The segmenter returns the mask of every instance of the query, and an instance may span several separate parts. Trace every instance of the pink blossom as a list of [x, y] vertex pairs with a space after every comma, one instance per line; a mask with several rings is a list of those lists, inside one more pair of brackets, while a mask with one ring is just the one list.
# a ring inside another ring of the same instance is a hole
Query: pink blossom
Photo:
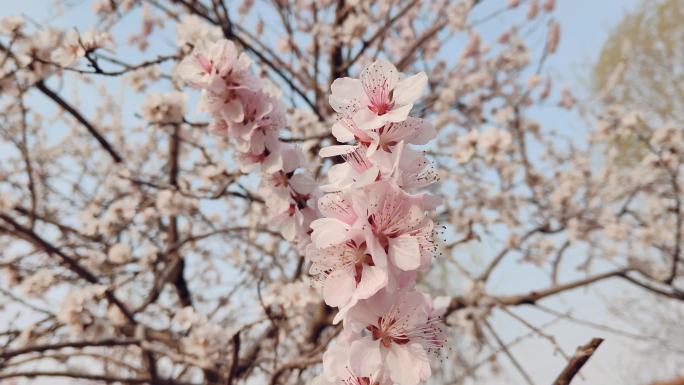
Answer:
[[326, 304], [336, 307], [347, 306], [353, 306], [360, 299], [368, 298], [387, 285], [387, 276], [386, 263], [377, 263], [371, 255], [362, 236], [357, 236], [345, 242], [324, 248], [316, 248], [312, 243], [307, 250], [307, 256], [312, 263], [310, 273], [323, 280], [323, 293]]
[[[295, 148], [282, 145], [280, 146], [284, 149], [274, 154], [279, 154], [281, 168], [272, 173], [264, 175], [260, 185], [259, 193], [264, 198], [269, 214], [269, 218], [274, 225], [278, 227], [285, 238], [292, 241], [297, 240], [303, 240], [308, 238], [309, 224], [316, 218], [317, 214], [311, 207], [317, 196], [317, 184], [310, 174], [306, 172], [296, 172], [302, 163], [301, 155]], [[300, 247], [306, 247], [307, 242]]]
[[409, 271], [428, 266], [434, 253], [434, 243], [432, 237], [433, 223], [425, 214], [423, 196], [412, 196], [403, 191], [394, 182], [379, 182], [364, 188], [365, 195], [354, 200], [354, 210], [362, 219], [357, 225], [364, 236], [374, 258], [381, 258], [386, 255], [394, 266], [404, 271]]
[[247, 90], [237, 91], [240, 106], [239, 111], [239, 117], [231, 116], [232, 112], [223, 112], [222, 116], [228, 123], [228, 130], [231, 131], [231, 136], [235, 138], [239, 151], [241, 146], [246, 146], [251, 140], [254, 134], [258, 129], [263, 132], [270, 131], [276, 131], [285, 125], [285, 119], [283, 107], [278, 100], [271, 96], [262, 92], [255, 92]]
[[378, 180], [381, 176], [380, 168], [366, 156], [364, 149], [359, 146], [351, 148], [351, 152], [340, 154], [345, 161], [334, 165], [329, 169], [328, 174], [329, 184], [321, 185], [321, 190], [325, 192], [336, 192], [345, 190], [351, 188], [356, 188], [365, 186]]
[[399, 73], [394, 65], [383, 59], [380, 59], [362, 69], [360, 80], [346, 77], [334, 81], [331, 87], [332, 94], [329, 99], [331, 105], [335, 111], [353, 120], [363, 129], [373, 129], [381, 127], [386, 123], [405, 121], [414, 103], [421, 95], [427, 83], [427, 76], [422, 72], [399, 81]]
[[352, 227], [358, 218], [353, 206], [352, 201], [350, 196], [345, 194], [327, 194], [318, 201], [318, 207], [323, 216], [311, 223], [312, 234], [311, 238], [316, 247], [321, 248], [325, 248], [343, 243], [352, 238]]
[[219, 92], [204, 92], [200, 103], [203, 109], [210, 113], [217, 123], [212, 126], [212, 132], [218, 135], [224, 135], [248, 142], [255, 129], [270, 130], [276, 130], [285, 125], [284, 111], [280, 102], [274, 97], [264, 92], [245, 89], [232, 90], [227, 88]]
[[[312, 240], [317, 248], [325, 248], [352, 240], [357, 235], [362, 236], [368, 251], [376, 265], [383, 267], [387, 261], [400, 271], [412, 271], [429, 265], [434, 251], [434, 243], [432, 238], [433, 222], [424, 213], [427, 201], [424, 195], [412, 196], [403, 191], [394, 182], [382, 181], [371, 184], [360, 190], [343, 193], [326, 195], [319, 202], [319, 208], [323, 216], [312, 223]], [[397, 284], [390, 279], [391, 285]]]
[[358, 376], [353, 373], [350, 367], [351, 351], [350, 349], [352, 340], [359, 336], [343, 331], [341, 338], [337, 340], [337, 343], [329, 347], [323, 356], [323, 372], [312, 381], [312, 385], [392, 385], [391, 379], [380, 370], [371, 375], [365, 376]]
[[400, 158], [395, 167], [395, 180], [398, 186], [410, 191], [410, 190], [425, 187], [439, 180], [439, 176], [430, 161], [421, 153], [409, 148], [404, 148]]
[[241, 167], [241, 171], [246, 172], [251, 172], [259, 166], [261, 166], [261, 170], [267, 173], [272, 173], [281, 169], [283, 164], [282, 154], [280, 150], [281, 144], [277, 136], [277, 132], [273, 131], [256, 130], [252, 134], [250, 141], [245, 141], [240, 143], [236, 157]]
[[191, 54], [183, 59], [176, 69], [174, 74], [195, 88], [220, 90], [245, 88], [258, 89], [258, 83], [249, 70], [252, 60], [244, 53], [239, 54], [233, 42], [225, 39], [221, 39], [211, 43], [200, 42]]
[[441, 327], [441, 320], [434, 316], [431, 301], [424, 295], [414, 290], [403, 290], [397, 293], [381, 292], [367, 300], [360, 301], [358, 305], [349, 311], [345, 321], [345, 328], [349, 328], [351, 332], [363, 333], [364, 335], [350, 344], [350, 368], [356, 376], [371, 376], [384, 369], [392, 381], [400, 385], [415, 385], [429, 377], [431, 372], [428, 355], [440, 349], [444, 344], [444, 333]]
[[381, 369], [370, 375], [359, 376], [353, 373], [350, 366], [351, 356], [351, 343], [359, 338], [359, 334], [344, 329], [338, 339], [336, 344], [329, 347], [327, 351], [323, 354], [323, 373], [312, 383], [324, 385], [332, 384], [339, 385], [391, 385], [392, 381]]
[[320, 187], [323, 192], [332, 192], [343, 191], [347, 189], [363, 187], [379, 180], [388, 180], [393, 179], [399, 187], [409, 190], [430, 185], [439, 179], [428, 159], [415, 150], [405, 147], [391, 153], [377, 152], [369, 157], [361, 146], [344, 147], [340, 146], [332, 146], [328, 148], [341, 148], [341, 156], [346, 162], [333, 165], [328, 172], [329, 183]]
[[210, 131], [216, 134], [227, 136], [232, 140], [238, 153], [237, 158], [243, 171], [250, 171], [260, 165], [263, 172], [272, 173], [281, 169], [283, 165], [281, 146], [278, 136], [278, 130], [286, 124], [285, 111], [279, 99], [265, 91], [262, 82], [250, 72], [251, 60], [243, 53], [238, 54], [237, 47], [230, 41], [223, 39], [210, 44], [200, 44], [193, 51], [177, 68], [176, 75], [196, 88], [202, 89], [201, 108], [212, 116]]
[[353, 140], [367, 149], [367, 156], [372, 156], [375, 151], [381, 150], [385, 152], [392, 152], [394, 148], [402, 141], [408, 144], [422, 145], [427, 143], [436, 136], [436, 132], [434, 127], [423, 119], [412, 117], [408, 117], [404, 120], [399, 122], [389, 122], [377, 128], [369, 129], [362, 129], [355, 123], [353, 119], [345, 118], [340, 119], [333, 127], [332, 133], [339, 142], [349, 142]]

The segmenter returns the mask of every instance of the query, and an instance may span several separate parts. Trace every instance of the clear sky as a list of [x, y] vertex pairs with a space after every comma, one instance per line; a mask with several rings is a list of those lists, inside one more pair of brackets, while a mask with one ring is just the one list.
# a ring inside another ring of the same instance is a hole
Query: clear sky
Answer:
[[[595, 60], [607, 35], [615, 24], [620, 21], [625, 11], [633, 9], [640, 0], [558, 0], [556, 15], [562, 26], [561, 43], [557, 52], [546, 64], [556, 79], [569, 84], [573, 90], [580, 90], [586, 85], [591, 65]], [[603, 335], [607, 340], [583, 371], [584, 378], [579, 378], [572, 384], [623, 385], [640, 385], [660, 374], [671, 375], [670, 368], [656, 356], [648, 357], [632, 343], [607, 333], [565, 322], [556, 325], [547, 332], [558, 337], [558, 343], [569, 352], [592, 337]], [[564, 364], [562, 357], [553, 354], [553, 349], [547, 341], [536, 338], [511, 349], [538, 384], [550, 384]], [[576, 291], [546, 303], [550, 307], [561, 309], [571, 304], [575, 316], [620, 328], [629, 329], [605, 311], [606, 302], [598, 298], [594, 289]], [[496, 283], [491, 287], [497, 291], [520, 292], [523, 288], [523, 281], [537, 286], [545, 284], [546, 280], [538, 272], [521, 269], [514, 260], [503, 266], [493, 278]], [[26, 15], [39, 24], [45, 22], [48, 15], [54, 16], [53, 0], [0, 0], [0, 17], [18, 14]], [[67, 2], [76, 6], [72, 9], [65, 8], [61, 16], [50, 18], [50, 24], [62, 27], [77, 26], [82, 30], [96, 22], [87, 1], [78, 0]], [[535, 117], [544, 125], [556, 127], [566, 133], [582, 135], [589, 129], [577, 116], [560, 112], [556, 109], [541, 110]], [[511, 370], [509, 378], [487, 381], [486, 385], [523, 384], [521, 377]], [[503, 335], [508, 341], [524, 330], [508, 318]], [[609, 283], [600, 287], [604, 293], [618, 294], [627, 288], [617, 284]], [[169, 53], [173, 46], [173, 41], [159, 41], [155, 51]], [[496, 10], [505, 4], [507, 0], [484, 0], [486, 6]], [[541, 322], [546, 318], [529, 310], [523, 310], [519, 313]], [[484, 245], [473, 245], [471, 250], [486, 255], [491, 254]], [[133, 112], [140, 103], [139, 99], [125, 99]], [[640, 377], [635, 375], [637, 366], [653, 369]], [[118, 52], [124, 56], [128, 50]], [[114, 84], [120, 88], [118, 80]], [[497, 325], [504, 323], [502, 318]], [[503, 355], [500, 362], [505, 363]]]

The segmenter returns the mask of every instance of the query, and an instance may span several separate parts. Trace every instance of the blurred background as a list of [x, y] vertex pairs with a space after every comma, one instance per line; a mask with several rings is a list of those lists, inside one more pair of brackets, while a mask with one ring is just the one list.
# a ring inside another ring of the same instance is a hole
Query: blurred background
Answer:
[[[577, 105], [571, 110], [535, 106], [530, 113], [542, 126], [549, 127], [581, 144], [585, 136], [593, 127], [593, 113], [601, 108], [608, 93], [613, 101], [626, 105], [638, 105], [651, 121], [671, 121], [684, 124], [684, 66], [684, 0], [559, 0], [554, 14], [562, 28], [562, 39], [556, 53], [548, 58], [544, 67], [557, 84], [569, 86]], [[529, 329], [503, 315], [493, 316], [491, 321], [505, 341], [521, 340], [508, 348], [537, 384], [550, 384], [566, 362], [556, 347], [569, 351], [593, 337], [602, 337], [606, 340], [575, 380], [574, 384], [619, 385], [647, 385], [684, 376], [684, 311], [671, 301], [646, 293], [622, 281], [609, 280], [559, 295], [544, 302], [545, 311], [535, 308], [522, 309], [519, 313], [534, 325], [541, 325], [552, 341], [539, 335], [529, 335]], [[93, 4], [88, 1], [0, 0], [0, 17], [22, 15], [29, 24], [40, 26], [45, 24], [84, 31], [94, 23]], [[492, 293], [518, 293], [538, 287], [546, 282], [546, 274], [533, 266], [522, 265], [519, 260], [512, 258], [505, 261], [492, 275], [488, 289]], [[116, 54], [132, 62], [172, 50], [176, 46], [173, 25], [165, 25], [149, 42], [145, 56], [133, 47], [121, 45]], [[121, 104], [123, 124], [138, 124], [136, 114], [146, 95], [126, 93], [119, 79], [102, 79], [98, 86], [108, 88]], [[437, 265], [425, 284], [444, 296], [464, 292], [463, 280], [453, 279], [455, 273], [449, 267]], [[466, 379], [465, 384], [525, 384], [510, 362], [502, 359], [494, 366], [499, 368], [473, 379]], [[497, 25], [517, 16], [508, 14], [497, 15], [495, 11], [506, 6], [507, 0], [486, 0], [476, 9], [479, 15], [495, 15], [479, 31], [486, 41], [501, 32]], [[484, 257], [497, 251], [486, 242], [472, 241], [458, 249], [467, 266], [485, 266]], [[636, 142], [627, 140], [613, 144], [623, 156], [624, 168], [639, 160], [644, 150]], [[80, 100], [83, 110], [96, 109], [98, 96], [92, 87], [68, 90]], [[118, 22], [111, 34], [119, 37], [139, 28], [137, 18], [129, 17]], [[622, 64], [626, 55], [630, 57], [630, 65], [616, 85], [611, 77]], [[35, 97], [31, 99], [33, 109], [51, 110], [55, 108], [43, 98]], [[581, 274], [569, 265], [561, 271], [561, 276], [568, 280]], [[574, 249], [565, 257], [569, 260], [582, 260], [581, 250]], [[61, 134], [59, 124], [54, 124], [49, 134], [58, 139]], [[170, 90], [166, 85], [155, 85], [146, 92]], [[193, 94], [187, 105], [196, 105], [197, 96]], [[53, 384], [53, 380], [38, 380], [33, 383]], [[260, 4], [258, 0], [255, 5], [258, 14]], [[449, 363], [448, 355], [440, 360]]]

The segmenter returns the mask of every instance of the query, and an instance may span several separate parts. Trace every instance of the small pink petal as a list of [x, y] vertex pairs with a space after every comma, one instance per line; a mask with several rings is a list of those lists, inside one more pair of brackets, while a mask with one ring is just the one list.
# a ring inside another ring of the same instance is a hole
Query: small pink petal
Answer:
[[414, 104], [423, 94], [427, 83], [427, 75], [423, 72], [419, 73], [399, 81], [394, 91], [394, 102], [398, 105]]
[[329, 276], [327, 278], [324, 285], [323, 292], [325, 302], [328, 306], [337, 307], [344, 305], [348, 302], [356, 285], [353, 275], [348, 270], [342, 269], [336, 271]]
[[349, 231], [349, 226], [340, 220], [333, 218], [321, 218], [312, 222], [310, 226], [313, 231], [311, 235], [311, 238], [318, 248], [323, 248], [344, 242], [347, 239]]
[[419, 241], [414, 236], [406, 234], [400, 236], [389, 240], [389, 244], [388, 253], [390, 258], [396, 266], [405, 271], [417, 269], [420, 265], [421, 257]]
[[329, 157], [346, 154], [353, 152], [356, 148], [356, 146], [348, 145], [335, 145], [322, 148], [319, 152], [319, 156], [324, 157]]

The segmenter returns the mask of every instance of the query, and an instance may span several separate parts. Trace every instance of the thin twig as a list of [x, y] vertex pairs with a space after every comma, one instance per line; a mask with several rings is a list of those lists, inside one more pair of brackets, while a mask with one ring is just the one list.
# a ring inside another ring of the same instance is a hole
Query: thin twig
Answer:
[[601, 338], [594, 338], [586, 344], [578, 347], [575, 353], [566, 366], [553, 383], [553, 385], [569, 385], [573, 378], [574, 378], [604, 340]]

